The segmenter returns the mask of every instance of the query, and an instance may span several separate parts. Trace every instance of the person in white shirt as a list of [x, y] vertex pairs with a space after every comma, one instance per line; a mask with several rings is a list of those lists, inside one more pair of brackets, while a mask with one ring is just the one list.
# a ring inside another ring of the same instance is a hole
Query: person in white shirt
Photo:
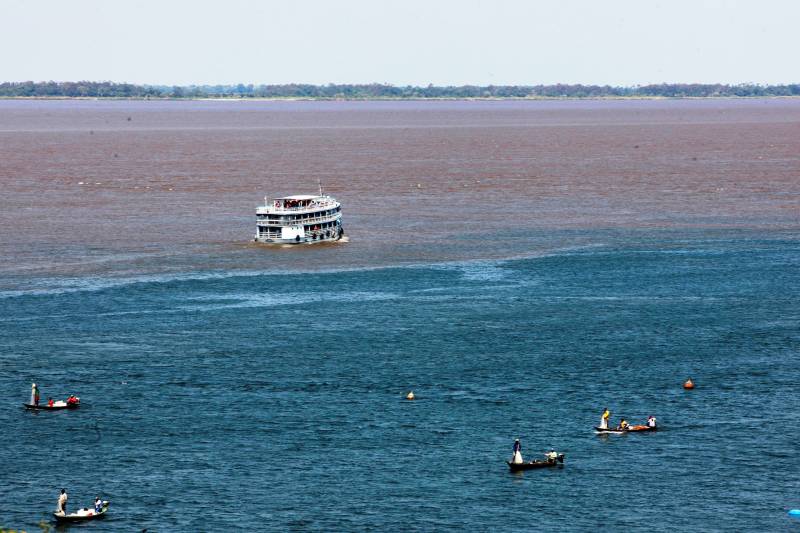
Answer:
[[519, 439], [516, 439], [514, 443], [513, 450], [513, 455], [512, 462], [515, 464], [523, 464], [523, 459], [521, 453], [521, 444]]
[[558, 454], [554, 449], [550, 449], [550, 451], [545, 454], [547, 461], [552, 463], [556, 462], [558, 458]]
[[95, 509], [95, 513], [100, 513], [102, 509], [103, 505], [103, 501], [98, 497], [96, 497], [94, 505]]
[[66, 490], [62, 488], [61, 493], [59, 497], [58, 502], [57, 512], [62, 515], [66, 515], [67, 513], [66, 508], [68, 497]]
[[651, 415], [651, 416], [648, 417], [647, 423], [648, 427], [655, 428], [657, 424], [656, 419], [655, 417]]

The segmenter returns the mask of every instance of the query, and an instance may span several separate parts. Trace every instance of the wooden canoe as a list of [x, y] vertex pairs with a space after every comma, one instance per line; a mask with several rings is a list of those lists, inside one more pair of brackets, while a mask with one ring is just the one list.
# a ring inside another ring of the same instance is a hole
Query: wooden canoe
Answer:
[[93, 507], [91, 508], [84, 508], [76, 512], [63, 515], [61, 515], [56, 512], [53, 514], [57, 522], [81, 522], [100, 518], [104, 517], [108, 510], [109, 506], [109, 501], [103, 501], [103, 506], [99, 512], [95, 512]]
[[37, 405], [33, 404], [24, 403], [23, 406], [28, 409], [37, 410], [53, 410], [74, 409], [78, 408], [81, 403], [59, 405], [49, 406], [46, 403]]
[[563, 466], [564, 458], [564, 454], [559, 454], [556, 461], [540, 460], [536, 460], [525, 463], [514, 463], [510, 461], [506, 461], [511, 472], [521, 471], [548, 467]]
[[649, 432], [656, 431], [658, 427], [652, 427], [645, 425], [633, 425], [635, 426], [630, 426], [626, 429], [609, 428], [605, 428], [597, 427], [594, 428], [597, 433], [613, 433], [620, 434], [618, 433], [641, 432]]

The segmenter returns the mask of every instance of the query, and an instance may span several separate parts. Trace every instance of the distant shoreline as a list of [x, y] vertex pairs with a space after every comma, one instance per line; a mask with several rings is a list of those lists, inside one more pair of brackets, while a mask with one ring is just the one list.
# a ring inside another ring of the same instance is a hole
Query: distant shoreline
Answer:
[[324, 85], [302, 84], [244, 85], [189, 85], [185, 86], [143, 85], [105, 81], [0, 82], [0, 98], [66, 99], [185, 100], [241, 100], [290, 101], [385, 100], [389, 101], [408, 100], [416, 101], [433, 100], [540, 100], [709, 98], [800, 97], [800, 83], [775, 85], [735, 84], [666, 83], [637, 86], [586, 85], [582, 84], [522, 85], [399, 86], [375, 83], [367, 84], [330, 84]]
[[480, 101], [484, 102], [499, 101], [625, 101], [640, 100], [645, 101], [668, 100], [723, 100], [800, 99], [800, 95], [766, 95], [744, 96], [721, 95], [717, 96], [642, 96], [587, 96], [583, 97], [573, 96], [554, 97], [546, 96], [524, 97], [362, 97], [255, 97], [229, 96], [207, 97], [161, 97], [69, 96], [0, 96], [0, 101], [6, 100], [29, 101], [151, 101], [155, 102], [174, 101], [246, 102], [356, 102], [379, 101], [393, 102], [410, 101], [422, 102], [427, 101]]

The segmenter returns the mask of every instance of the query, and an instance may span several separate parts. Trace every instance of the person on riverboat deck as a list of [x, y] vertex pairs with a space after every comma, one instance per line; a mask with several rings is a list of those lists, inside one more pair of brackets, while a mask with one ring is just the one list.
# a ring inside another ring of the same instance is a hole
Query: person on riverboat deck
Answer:
[[98, 495], [95, 500], [94, 505], [95, 513], [100, 513], [102, 509], [103, 505], [103, 503], [101, 499], [100, 499]]
[[629, 428], [629, 424], [625, 419], [621, 419], [621, 420], [617, 429], [622, 430], [626, 430]]
[[53, 407], [54, 405], [54, 401], [51, 396], [50, 398], [49, 396], [48, 401], [48, 405], [49, 407]]
[[521, 451], [521, 444], [519, 439], [516, 439], [514, 443], [513, 450], [513, 455], [512, 462], [515, 464], [522, 464], [523, 462]]
[[657, 424], [656, 418], [654, 416], [650, 415], [648, 418], [647, 422], [647, 426], [653, 428], [655, 428]]
[[57, 508], [57, 512], [62, 515], [66, 515], [66, 509], [68, 497], [66, 490], [62, 488], [61, 493], [58, 499]]
[[608, 427], [608, 423], [611, 413], [607, 407], [605, 407], [603, 413], [601, 417], [600, 428], [605, 429], [609, 428]]
[[551, 463], [555, 463], [556, 462], [558, 458], [558, 454], [555, 450], [551, 448], [545, 455], [547, 461]]
[[40, 398], [39, 390], [36, 384], [34, 383], [32, 384], [31, 397], [31, 404], [37, 406], [38, 406]]

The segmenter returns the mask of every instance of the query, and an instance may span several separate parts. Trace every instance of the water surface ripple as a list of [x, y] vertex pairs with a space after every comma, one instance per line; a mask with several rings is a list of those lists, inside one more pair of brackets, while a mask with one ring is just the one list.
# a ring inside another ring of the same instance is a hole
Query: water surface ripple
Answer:
[[[59, 488], [68, 487], [73, 508], [99, 495], [113, 503], [107, 519], [89, 526], [93, 531], [370, 530], [526, 530], [785, 531], [793, 527], [785, 510], [800, 507], [798, 360], [800, 349], [800, 102], [793, 100], [637, 102], [0, 102], [0, 390], [5, 391], [0, 413], [0, 526], [32, 530], [54, 507]], [[349, 244], [272, 250], [249, 243], [255, 205], [264, 195], [314, 191], [318, 176], [343, 203]], [[553, 446], [566, 454], [566, 468], [510, 475], [504, 462], [518, 436], [529, 458]], [[656, 414], [664, 429], [656, 434], [598, 437], [591, 429], [605, 406], [636, 423]], [[76, 412], [30, 413], [21, 407], [34, 380], [46, 396], [80, 395], [84, 405]], [[690, 375], [698, 387], [688, 393], [679, 386]], [[419, 400], [402, 399], [412, 389]]]

